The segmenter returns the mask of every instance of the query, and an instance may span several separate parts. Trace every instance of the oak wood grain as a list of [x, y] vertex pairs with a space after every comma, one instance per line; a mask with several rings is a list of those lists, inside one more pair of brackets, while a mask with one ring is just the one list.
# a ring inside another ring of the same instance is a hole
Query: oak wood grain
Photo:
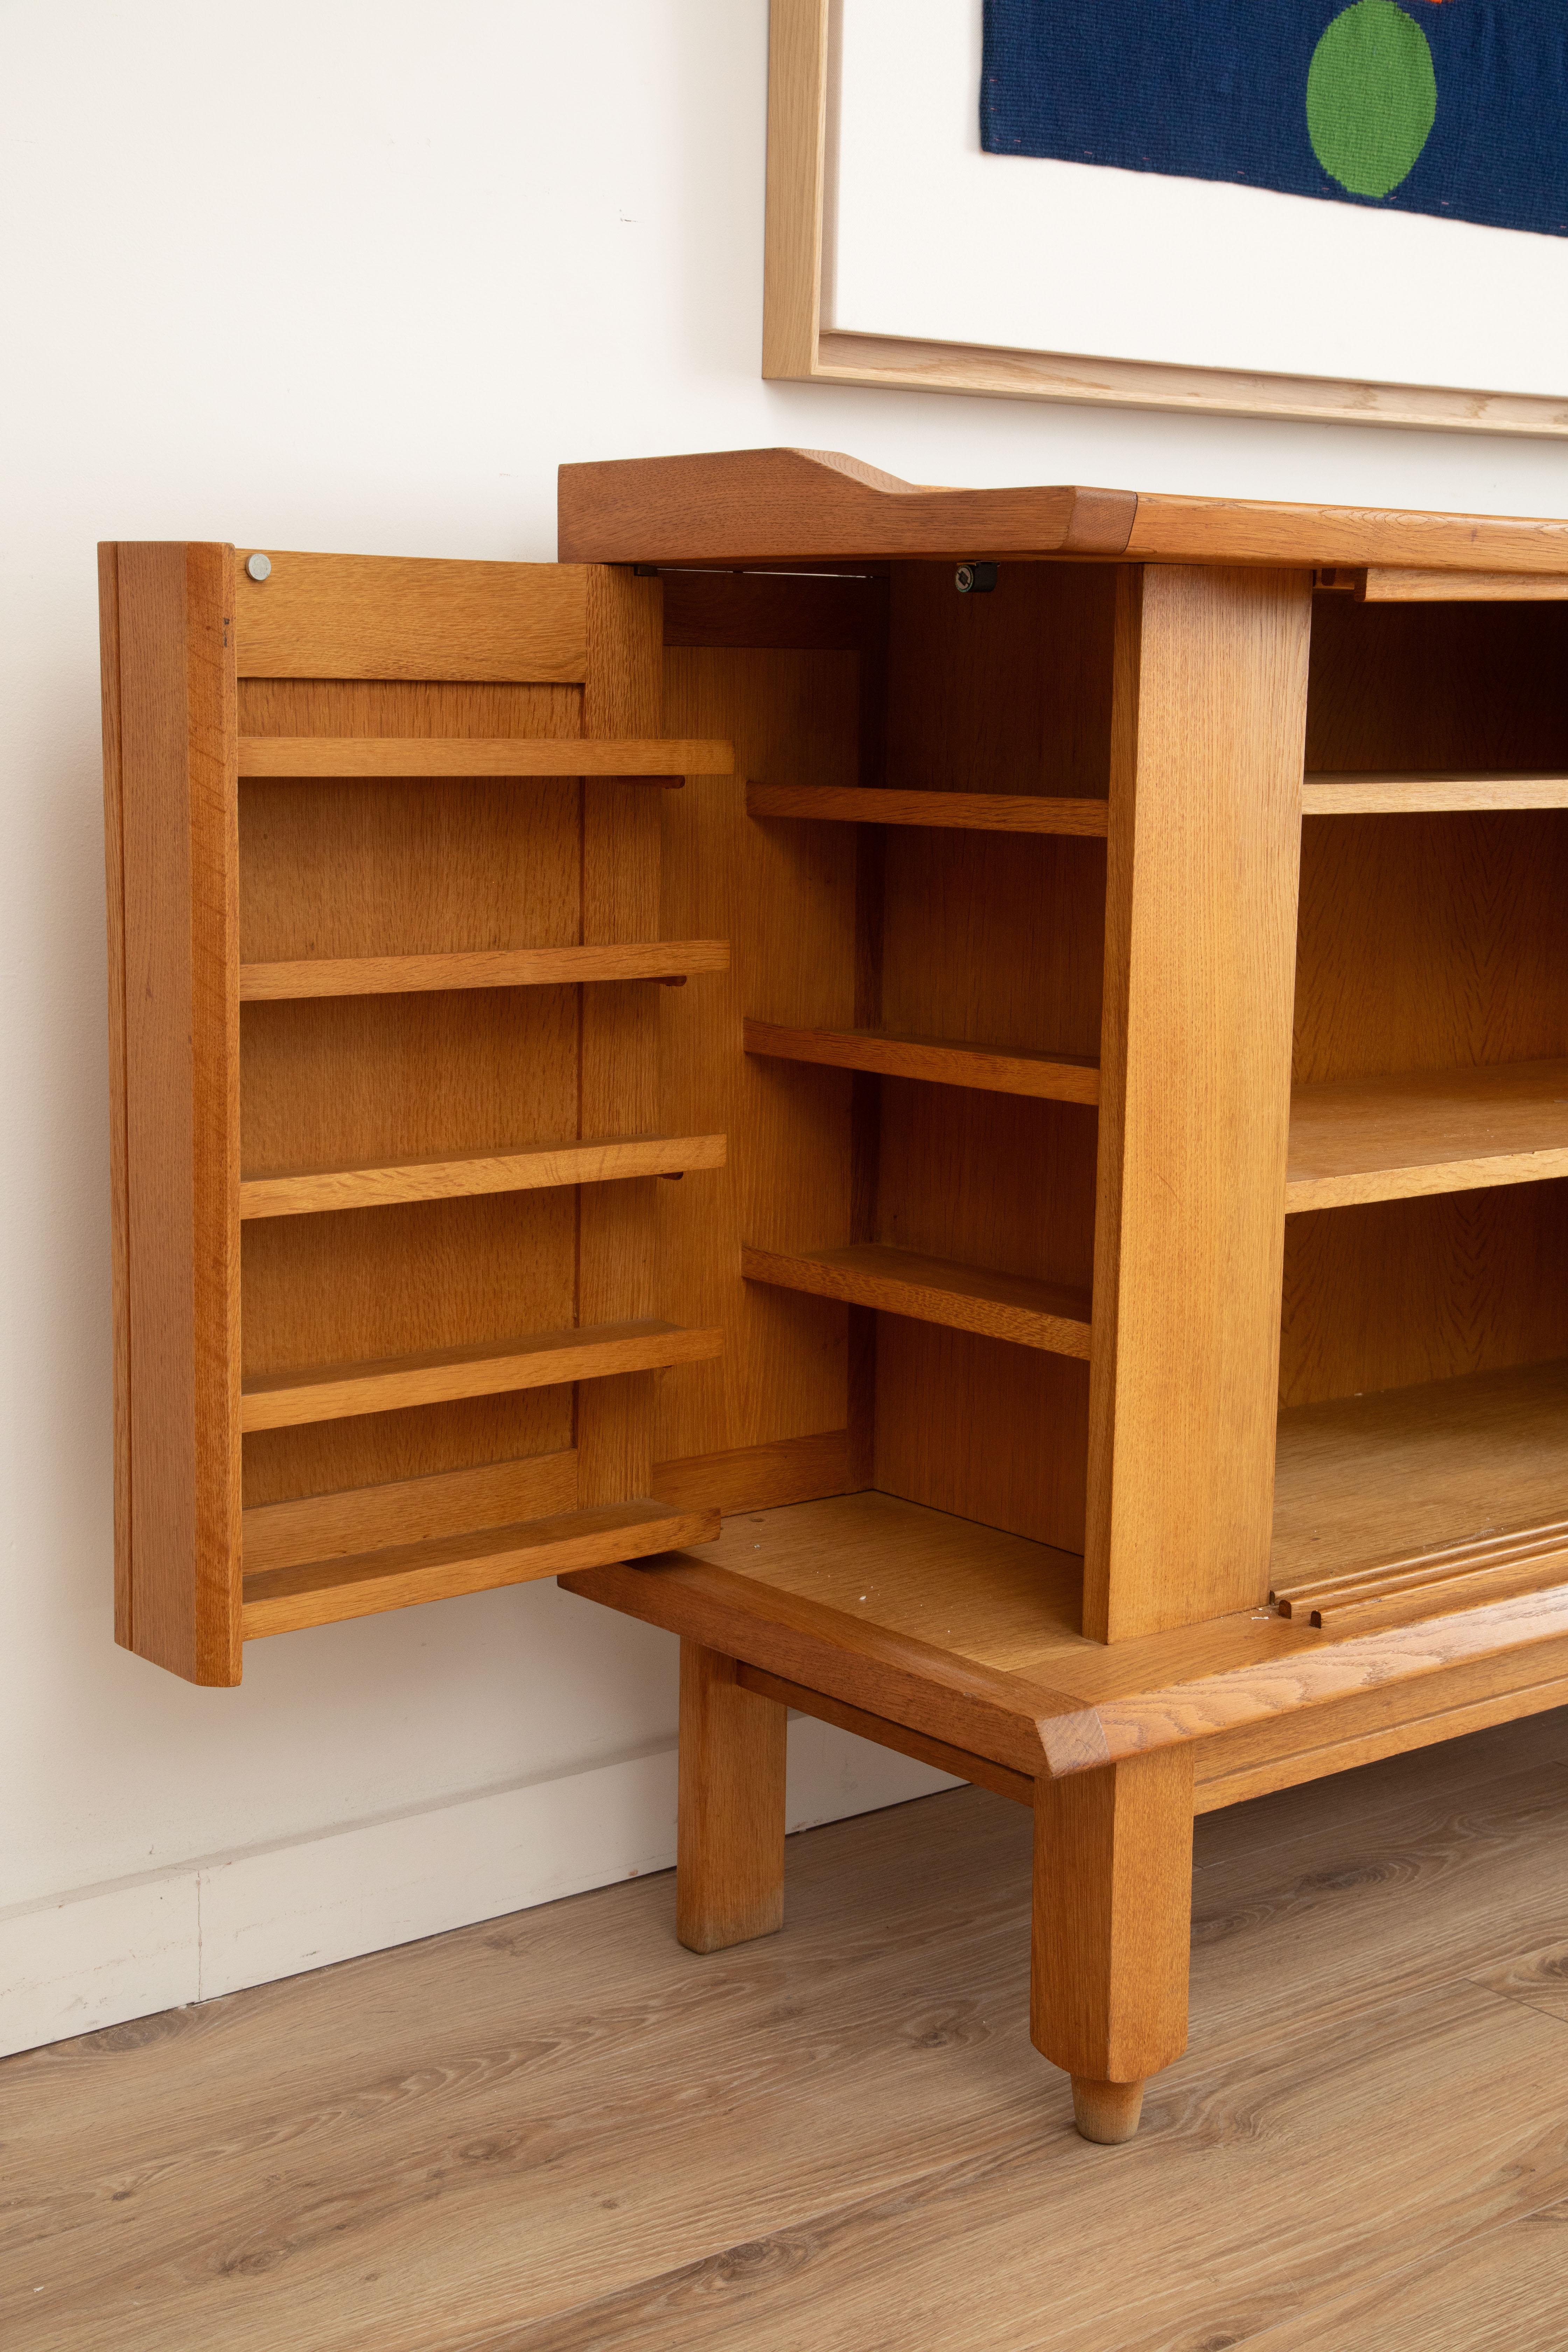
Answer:
[[252, 1507], [243, 1514], [243, 1559], [247, 1575], [384, 1547], [395, 1541], [415, 1542], [519, 1520], [549, 1517], [572, 1508], [576, 1499], [576, 1455], [572, 1448], [368, 1487], [326, 1493]]
[[251, 550], [240, 550], [236, 574], [234, 613], [237, 668], [242, 677], [333, 680], [582, 681], [587, 670], [586, 578], [582, 568], [560, 564], [460, 562], [268, 551], [270, 576], [256, 583], [246, 569]]
[[258, 1431], [521, 1389], [639, 1373], [719, 1352], [722, 1335], [713, 1331], [694, 1331], [647, 1319], [529, 1335], [508, 1343], [489, 1342], [457, 1348], [431, 1349], [395, 1359], [257, 1374], [246, 1381], [242, 1394], [243, 1427]]
[[683, 978], [729, 970], [729, 943], [718, 940], [677, 940], [444, 953], [412, 956], [314, 958], [268, 963], [241, 963], [238, 986], [242, 1002], [369, 994], [389, 994]]
[[106, 620], [107, 694], [114, 705], [109, 815], [120, 824], [110, 864], [121, 895], [116, 958], [123, 1012], [116, 1079], [124, 1106], [117, 1139], [123, 1223], [120, 1262], [121, 1476], [121, 1634], [137, 1653], [196, 1683], [227, 1685], [238, 1681], [239, 1439], [239, 1089], [236, 684], [227, 623], [233, 594], [233, 552], [221, 545], [120, 544], [112, 552], [115, 591]]
[[778, 1931], [784, 1925], [786, 1744], [785, 1706], [741, 1685], [736, 1662], [689, 1641], [681, 1642], [676, 1927], [679, 1942], [693, 1952], [709, 1953]]
[[1542, 1181], [1568, 1174], [1568, 1061], [1500, 1064], [1298, 1087], [1292, 1094], [1287, 1178], [1287, 1213], [1366, 1202]]
[[374, 1205], [674, 1175], [722, 1166], [725, 1154], [724, 1137], [590, 1139], [531, 1145], [512, 1153], [488, 1151], [425, 1156], [398, 1165], [364, 1165], [245, 1175], [240, 1183], [240, 1214], [242, 1219], [325, 1213]]
[[852, 1244], [847, 1247], [796, 1255], [744, 1247], [741, 1272], [746, 1280], [769, 1283], [1073, 1357], [1087, 1358], [1089, 1347], [1089, 1302], [1081, 1293], [879, 1244]]
[[1057, 835], [1090, 837], [1104, 836], [1107, 821], [1105, 804], [1096, 800], [974, 791], [905, 791], [891, 787], [871, 789], [808, 785], [750, 783], [745, 802], [751, 817], [924, 826], [952, 830]]
[[1457, 774], [1448, 776], [1339, 773], [1305, 776], [1302, 792], [1303, 816], [1389, 814], [1442, 814], [1471, 811], [1559, 808], [1568, 804], [1568, 776], [1531, 774]]
[[1084, 1629], [1110, 1642], [1247, 1607], [1266, 1596], [1273, 1442], [1272, 1389], [1278, 1360], [1300, 833], [1297, 812], [1306, 711], [1311, 597], [1308, 574], [1167, 567], [1126, 571], [1120, 583], [1109, 855], [1084, 1604]]
[[612, 1559], [630, 1559], [711, 1537], [719, 1531], [716, 1513], [673, 1511], [652, 1501], [634, 1499], [623, 1505], [598, 1507], [247, 1573], [244, 1582], [243, 1631], [248, 1640], [545, 1578]]
[[680, 781], [689, 774], [731, 774], [733, 771], [733, 747], [723, 742], [638, 739], [577, 741], [571, 746], [503, 736], [303, 736], [259, 735], [240, 738], [237, 771], [242, 777], [553, 777], [570, 773]]
[[756, 1019], [746, 1020], [743, 1043], [748, 1053], [952, 1086], [1057, 1100], [1092, 1104], [1099, 1099], [1099, 1070], [1092, 1057], [1058, 1055], [865, 1030], [836, 1031], [796, 1028]]

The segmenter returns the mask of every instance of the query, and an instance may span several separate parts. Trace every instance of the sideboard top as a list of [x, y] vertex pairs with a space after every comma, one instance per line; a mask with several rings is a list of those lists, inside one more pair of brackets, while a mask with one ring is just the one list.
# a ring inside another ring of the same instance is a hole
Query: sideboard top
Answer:
[[1568, 573], [1568, 520], [1503, 518], [1170, 496], [1071, 485], [978, 489], [914, 485], [841, 454], [778, 447], [562, 466], [559, 478], [559, 551], [562, 561], [685, 563], [1036, 555], [1198, 563], [1397, 567], [1532, 574]]

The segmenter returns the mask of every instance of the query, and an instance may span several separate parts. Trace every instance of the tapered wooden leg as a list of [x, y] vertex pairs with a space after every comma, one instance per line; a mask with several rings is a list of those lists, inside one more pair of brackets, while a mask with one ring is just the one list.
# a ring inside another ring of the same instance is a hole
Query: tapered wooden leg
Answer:
[[736, 1681], [736, 1661], [686, 1639], [681, 1642], [677, 1896], [677, 1933], [681, 1945], [706, 1953], [776, 1931], [783, 1926], [787, 1716], [784, 1706], [742, 1688]]
[[1088, 1772], [1036, 1781], [1030, 2034], [1037, 2049], [1072, 2076], [1077, 2126], [1086, 2138], [1109, 2143], [1131, 2138], [1138, 2128], [1144, 2079], [1175, 2059], [1185, 2046], [1192, 1890], [1193, 1769], [1190, 1748], [1173, 1746]]

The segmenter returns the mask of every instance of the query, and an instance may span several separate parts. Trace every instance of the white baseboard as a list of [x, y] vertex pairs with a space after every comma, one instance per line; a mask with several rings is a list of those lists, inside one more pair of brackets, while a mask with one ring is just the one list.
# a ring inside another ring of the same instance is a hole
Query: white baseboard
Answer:
[[[491, 1790], [298, 1840], [240, 1851], [0, 1912], [0, 2056], [375, 1951], [671, 1865], [675, 1855], [676, 1756], [673, 1745], [580, 1772]], [[791, 1831], [898, 1803], [955, 1784], [946, 1776], [809, 1718], [791, 1722], [787, 1822]]]

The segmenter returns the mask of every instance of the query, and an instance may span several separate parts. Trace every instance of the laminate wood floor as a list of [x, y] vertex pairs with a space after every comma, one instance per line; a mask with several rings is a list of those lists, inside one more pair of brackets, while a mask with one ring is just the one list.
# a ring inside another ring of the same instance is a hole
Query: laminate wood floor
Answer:
[[1029, 1819], [986, 1792], [957, 1791], [791, 1839], [784, 1934], [703, 1959], [675, 1946], [671, 1876], [630, 1883], [337, 1968], [67, 2042], [0, 2063], [0, 2343], [16, 2352], [1553, 2352], [1568, 2345], [1568, 1710], [1199, 1820], [1191, 2050], [1151, 2091], [1141, 2137], [1125, 2148], [1089, 2147], [1072, 2132], [1067, 2084], [1031, 2052], [1026, 2032]]

